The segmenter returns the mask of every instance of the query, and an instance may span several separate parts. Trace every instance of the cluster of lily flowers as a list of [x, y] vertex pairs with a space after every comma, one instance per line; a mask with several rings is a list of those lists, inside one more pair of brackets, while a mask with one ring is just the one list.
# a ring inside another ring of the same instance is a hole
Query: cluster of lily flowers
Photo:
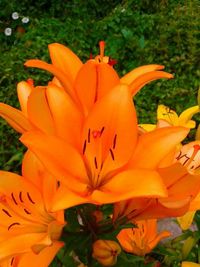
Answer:
[[[113, 61], [104, 54], [104, 42], [100, 41], [100, 55], [83, 63], [69, 48], [57, 43], [49, 45], [51, 64], [38, 60], [28, 60], [24, 66], [38, 68], [49, 71], [54, 76], [47, 86], [35, 86], [31, 79], [18, 83], [17, 90], [21, 110], [0, 102], [0, 115], [18, 132], [22, 134], [20, 140], [28, 149], [23, 158], [21, 176], [10, 172], [0, 171], [0, 233], [0, 267], [7, 267], [47, 267], [64, 244], [60, 239], [64, 228], [67, 223], [64, 218], [64, 211], [75, 206], [88, 203], [96, 205], [97, 209], [106, 204], [113, 204], [112, 222], [116, 225], [131, 222], [138, 226], [121, 230], [117, 236], [118, 242], [109, 240], [94, 239], [92, 256], [104, 266], [110, 266], [115, 264], [122, 247], [125, 251], [138, 255], [144, 255], [152, 250], [161, 238], [169, 236], [169, 232], [156, 233], [157, 219], [169, 217], [194, 216], [194, 212], [200, 208], [200, 141], [197, 140], [184, 145], [180, 144], [187, 136], [191, 128], [195, 128], [195, 122], [190, 118], [200, 110], [198, 106], [191, 107], [179, 115], [163, 105], [158, 106], [158, 120], [156, 125], [138, 124], [133, 98], [142, 87], [151, 81], [162, 78], [171, 79], [172, 75], [163, 71], [164, 66], [152, 64], [136, 68], [120, 78], [113, 67]], [[97, 219], [97, 224], [104, 218], [103, 212]]]

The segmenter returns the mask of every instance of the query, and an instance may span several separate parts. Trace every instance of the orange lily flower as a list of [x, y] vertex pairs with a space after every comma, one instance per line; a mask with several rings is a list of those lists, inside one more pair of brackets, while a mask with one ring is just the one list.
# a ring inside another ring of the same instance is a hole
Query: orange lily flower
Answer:
[[[34, 158], [30, 152], [28, 152], [23, 161], [23, 176], [3, 171], [0, 171], [0, 201], [1, 211], [0, 216], [1, 220], [0, 239], [0, 263], [2, 261], [9, 264], [8, 258], [10, 261], [10, 265], [13, 261], [17, 261], [18, 256], [23, 263], [20, 267], [24, 265], [28, 260], [28, 255], [40, 254], [41, 261], [45, 263], [44, 257], [48, 256], [46, 260], [47, 261], [54, 257], [59, 248], [63, 247], [63, 243], [58, 241], [60, 237], [63, 228], [65, 224], [63, 215], [64, 215], [63, 211], [53, 213], [48, 210], [51, 203], [53, 195], [57, 189], [57, 183], [51, 176], [43, 172], [43, 167], [39, 165], [37, 159], [34, 163]], [[44, 186], [47, 182], [48, 179], [48, 186]]]
[[64, 244], [65, 243], [61, 242], [55, 241], [51, 246], [44, 248], [39, 254], [33, 253], [35, 252], [30, 252], [17, 255], [5, 260], [1, 261], [0, 262], [0, 266], [3, 267], [28, 267], [26, 266], [33, 267], [37, 266], [44, 267], [48, 267], [59, 250]]
[[[181, 127], [170, 127], [163, 129], [158, 129], [146, 145], [145, 149], [138, 150], [137, 147], [143, 146], [142, 142], [137, 140], [137, 125], [135, 111], [132, 102], [129, 88], [124, 85], [116, 87], [100, 100], [95, 105], [84, 124], [82, 136], [82, 150], [76, 150], [66, 142], [53, 136], [46, 135], [36, 132], [25, 133], [21, 140], [41, 161], [44, 165], [54, 176], [59, 178], [64, 185], [59, 188], [54, 200], [53, 210], [65, 208], [78, 204], [88, 202], [96, 204], [110, 203], [133, 197], [162, 197], [166, 196], [165, 187], [162, 180], [159, 175], [155, 170], [155, 167], [161, 160], [167, 154], [186, 136], [188, 130]], [[136, 148], [138, 160], [130, 169], [125, 167]], [[153, 165], [149, 167], [149, 163], [146, 156], [149, 147], [153, 155], [151, 161]], [[144, 163], [139, 166], [140, 158]]]
[[101, 41], [100, 44], [100, 55], [93, 59], [88, 60], [85, 64], [82, 64], [81, 60], [70, 50], [66, 47], [60, 44], [56, 43], [49, 45], [49, 50], [52, 64], [49, 64], [40, 60], [28, 60], [24, 65], [28, 67], [34, 67], [46, 70], [52, 73], [57, 79], [66, 91], [76, 103], [81, 104], [83, 112], [86, 116], [93, 106], [96, 101], [101, 98], [119, 83], [129, 85], [131, 94], [134, 95], [145, 85], [150, 82], [157, 79], [164, 78], [169, 79], [174, 77], [171, 74], [161, 71], [164, 67], [163, 66], [154, 64], [140, 67], [130, 72], [120, 79], [114, 69], [108, 64], [109, 62], [108, 57], [104, 56], [105, 43]]
[[[137, 219], [162, 218], [165, 217], [176, 217], [181, 216], [187, 212], [190, 208], [190, 203], [196, 199], [194, 198], [198, 195], [200, 188], [200, 177], [199, 173], [200, 159], [200, 143], [197, 141], [181, 147], [183, 148], [175, 155], [174, 163], [173, 163], [167, 167], [161, 168], [158, 166], [157, 170], [162, 178], [168, 192], [168, 197], [160, 199], [148, 199], [146, 198], [134, 199], [115, 204], [114, 220], [121, 217], [126, 216], [130, 220], [134, 218]], [[142, 164], [140, 160], [138, 164]], [[151, 133], [149, 131], [148, 135]], [[197, 210], [197, 206], [195, 205], [195, 206]]]
[[117, 236], [117, 238], [120, 243], [120, 244], [125, 251], [129, 253], [132, 253], [139, 256], [144, 256], [152, 251], [154, 247], [158, 244], [161, 239], [171, 236], [170, 232], [166, 231], [162, 231], [161, 233], [157, 234], [157, 221], [156, 219], [152, 219], [150, 220], [143, 220], [134, 222], [138, 226], [135, 228], [125, 229], [121, 230]]
[[[66, 92], [54, 84], [50, 84], [46, 87], [35, 87], [34, 89], [26, 82], [20, 82], [17, 87], [18, 91], [18, 95], [21, 106], [21, 111], [17, 109], [13, 108], [6, 104], [0, 103], [0, 115], [16, 130], [21, 133], [32, 130], [39, 130], [45, 133], [56, 135], [69, 141], [73, 143], [77, 143], [80, 138], [78, 134], [81, 130], [82, 124], [82, 116], [80, 112], [75, 105]], [[42, 117], [41, 114], [41, 109], [42, 111]]]

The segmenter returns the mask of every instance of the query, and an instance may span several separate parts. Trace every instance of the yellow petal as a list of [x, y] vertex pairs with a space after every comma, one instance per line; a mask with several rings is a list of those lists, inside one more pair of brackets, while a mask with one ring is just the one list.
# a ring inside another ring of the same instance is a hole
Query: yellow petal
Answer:
[[151, 131], [155, 130], [156, 126], [157, 125], [151, 124], [140, 124], [139, 127], [140, 127], [146, 131], [148, 132]]
[[17, 132], [22, 133], [32, 130], [34, 128], [32, 125], [23, 113], [23, 112], [16, 109], [6, 104], [0, 103], [0, 116], [6, 120]]
[[168, 107], [164, 105], [159, 105], [157, 111], [157, 119], [160, 120], [164, 120], [170, 123], [170, 125], [177, 126], [179, 125], [179, 120], [178, 116], [176, 112], [172, 110]]
[[195, 214], [195, 212], [191, 211], [188, 212], [184, 215], [182, 217], [178, 217], [177, 220], [182, 230], [185, 230], [189, 229], [189, 228], [191, 225], [193, 221]]
[[180, 125], [190, 128], [195, 128], [195, 122], [191, 120], [192, 116], [199, 112], [200, 110], [199, 111], [199, 106], [194, 106], [192, 107], [187, 109], [180, 114], [179, 119], [179, 125]]

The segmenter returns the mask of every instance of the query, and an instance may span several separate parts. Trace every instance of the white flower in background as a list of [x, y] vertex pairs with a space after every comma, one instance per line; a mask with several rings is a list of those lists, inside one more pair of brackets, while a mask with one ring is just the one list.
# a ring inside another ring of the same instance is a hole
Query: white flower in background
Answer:
[[18, 12], [13, 12], [12, 14], [12, 18], [13, 20], [17, 20], [19, 17], [19, 16]]
[[22, 19], [22, 23], [28, 23], [29, 21], [29, 17], [23, 17]]
[[12, 29], [8, 27], [6, 29], [5, 27], [4, 34], [7, 36], [11, 36], [12, 34]]

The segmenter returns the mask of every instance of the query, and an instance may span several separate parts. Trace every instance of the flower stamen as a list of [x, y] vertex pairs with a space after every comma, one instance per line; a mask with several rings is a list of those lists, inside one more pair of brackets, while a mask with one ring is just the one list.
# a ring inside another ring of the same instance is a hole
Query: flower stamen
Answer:
[[32, 204], [36, 204], [35, 203], [32, 199], [29, 193], [30, 192], [27, 192], [27, 196], [29, 200]]
[[103, 62], [104, 53], [105, 49], [105, 42], [104, 41], [100, 41], [99, 43], [100, 55], [101, 62]]
[[8, 231], [12, 228], [12, 227], [16, 225], [20, 225], [20, 223], [16, 222], [14, 223], [10, 225], [9, 224]]

